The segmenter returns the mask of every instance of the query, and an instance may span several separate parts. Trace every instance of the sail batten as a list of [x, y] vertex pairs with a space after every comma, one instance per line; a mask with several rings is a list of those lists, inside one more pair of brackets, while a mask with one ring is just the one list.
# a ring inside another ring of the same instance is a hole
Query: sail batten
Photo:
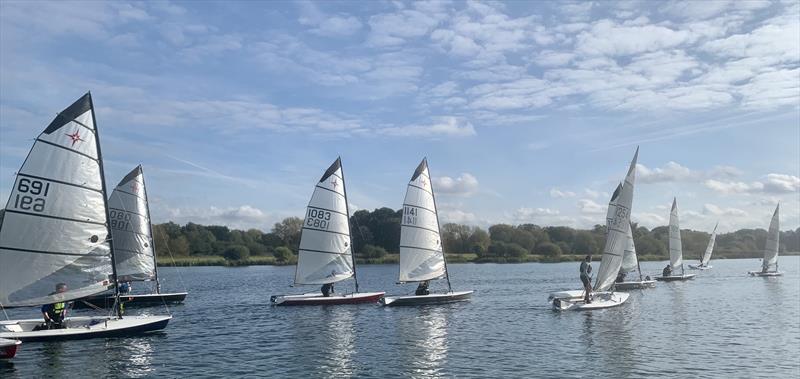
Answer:
[[[0, 304], [7, 306], [37, 305], [75, 299], [104, 291], [113, 285], [112, 255], [98, 140], [90, 93], [88, 93], [59, 114], [36, 139], [17, 176], [6, 206], [6, 212], [0, 227]], [[54, 292], [56, 284], [66, 284], [68, 290], [58, 294]]]
[[341, 164], [341, 159], [337, 159], [325, 172], [315, 187], [308, 205], [301, 232], [301, 237], [294, 283], [299, 284], [323, 284], [337, 282], [354, 276], [354, 260], [352, 254], [351, 238], [345, 186]]
[[423, 159], [417, 167], [408, 184], [401, 217], [400, 258], [399, 282], [411, 282], [438, 279], [446, 274], [446, 269], [439, 228], [438, 216], [431, 186], [431, 180], [426, 159]]
[[630, 229], [630, 216], [632, 205], [636, 172], [636, 163], [638, 159], [638, 147], [628, 169], [624, 183], [618, 187], [609, 203], [609, 210], [608, 214], [607, 235], [600, 266], [594, 287], [594, 291], [606, 291], [611, 287], [622, 265], [625, 248], [628, 246], [628, 233]]

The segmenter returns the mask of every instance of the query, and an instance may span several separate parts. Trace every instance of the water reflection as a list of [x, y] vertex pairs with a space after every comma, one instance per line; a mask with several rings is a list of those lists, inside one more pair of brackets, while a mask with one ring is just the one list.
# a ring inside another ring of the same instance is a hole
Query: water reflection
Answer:
[[353, 358], [356, 353], [355, 342], [356, 336], [354, 322], [358, 312], [357, 307], [343, 306], [323, 306], [315, 308], [299, 307], [285, 311], [292, 314], [287, 317], [290, 344], [288, 353], [289, 359], [300, 360], [298, 365], [288, 368], [290, 377], [300, 375], [311, 377], [323, 377], [327, 378], [353, 376], [354, 371]]
[[397, 314], [396, 339], [400, 343], [398, 352], [403, 363], [410, 370], [407, 375], [417, 378], [434, 378], [443, 376], [443, 366], [447, 359], [448, 350], [447, 335], [449, 306], [423, 306], [422, 307], [399, 309], [393, 311], [406, 313], [402, 315]]
[[63, 375], [64, 371], [66, 368], [62, 361], [62, 357], [65, 352], [64, 342], [48, 342], [43, 345], [42, 352], [45, 364], [40, 368], [42, 369], [41, 376], [44, 377], [57, 377]]
[[154, 369], [153, 365], [154, 343], [153, 339], [159, 339], [159, 336], [144, 336], [119, 339], [112, 339], [106, 340], [105, 349], [107, 353], [108, 367], [111, 372], [116, 372], [128, 377], [143, 377], [153, 373]]
[[325, 377], [333, 377], [352, 376], [353, 372], [353, 355], [355, 351], [355, 336], [354, 317], [355, 309], [346, 307], [334, 307], [323, 307], [329, 314], [327, 327], [323, 329], [323, 341], [324, 345], [323, 356], [324, 358], [322, 368], [326, 369]]

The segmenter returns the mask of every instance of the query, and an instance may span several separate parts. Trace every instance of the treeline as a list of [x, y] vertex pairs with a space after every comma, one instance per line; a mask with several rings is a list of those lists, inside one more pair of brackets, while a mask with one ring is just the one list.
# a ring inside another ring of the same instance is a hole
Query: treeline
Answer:
[[[449, 223], [441, 226], [443, 247], [448, 254], [471, 254], [470, 262], [511, 262], [572, 260], [589, 253], [599, 256], [605, 244], [605, 225], [596, 225], [592, 230], [580, 230], [562, 226], [544, 227], [532, 224], [513, 225], [501, 224], [493, 225], [486, 230], [479, 227]], [[221, 256], [230, 261], [239, 261], [254, 257], [272, 257], [273, 262], [286, 264], [295, 262], [304, 220], [291, 216], [278, 223], [267, 233], [257, 229], [233, 230], [223, 226], [205, 226], [191, 223], [181, 226], [171, 222], [154, 226], [155, 241], [160, 257], [168, 252], [174, 257], [209, 256]], [[399, 249], [401, 210], [381, 208], [373, 211], [360, 210], [351, 215], [352, 245], [360, 262], [379, 262], [390, 254], [397, 254]], [[764, 229], [743, 229], [735, 232], [717, 235], [714, 258], [730, 258], [761, 257], [767, 233]], [[637, 253], [645, 260], [668, 259], [668, 226], [663, 226], [652, 229], [634, 225], [634, 237]], [[697, 260], [705, 250], [710, 234], [704, 231], [682, 230], [683, 251], [685, 260]], [[800, 252], [800, 227], [796, 230], [781, 232], [781, 252]]]
[[[441, 226], [443, 247], [447, 253], [463, 257], [457, 261], [492, 262], [511, 262], [575, 260], [589, 253], [599, 256], [605, 244], [605, 225], [596, 225], [592, 230], [580, 230], [562, 226], [544, 227], [532, 224], [513, 225], [501, 224], [493, 225], [486, 230], [479, 227], [449, 223]], [[157, 253], [164, 263], [169, 263], [170, 256], [191, 264], [241, 263], [290, 264], [296, 262], [303, 220], [296, 217], [289, 217], [278, 223], [268, 232], [255, 229], [237, 230], [215, 225], [207, 226], [191, 223], [182, 226], [171, 222], [154, 225], [153, 230]], [[373, 211], [359, 210], [351, 216], [352, 243], [358, 261], [375, 263], [395, 261], [399, 249], [401, 210], [381, 208]], [[735, 232], [717, 235], [714, 258], [754, 258], [762, 256], [767, 234], [765, 229], [742, 229]], [[662, 226], [651, 229], [634, 225], [634, 240], [638, 255], [644, 260], [657, 260], [668, 259], [668, 226]], [[705, 250], [710, 234], [703, 231], [681, 230], [685, 260], [698, 260]], [[782, 231], [780, 237], [780, 252], [800, 252], [800, 228], [793, 231]], [[4, 213], [0, 208], [0, 221]]]

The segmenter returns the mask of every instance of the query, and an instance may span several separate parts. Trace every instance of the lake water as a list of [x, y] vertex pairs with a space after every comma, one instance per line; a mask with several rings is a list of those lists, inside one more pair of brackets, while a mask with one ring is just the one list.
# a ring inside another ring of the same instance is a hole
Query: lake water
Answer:
[[[317, 287], [289, 288], [295, 267], [258, 266], [238, 268], [209, 267], [161, 269], [165, 290], [189, 290], [185, 304], [169, 308], [174, 318], [164, 333], [142, 337], [23, 344], [16, 359], [0, 363], [0, 378], [60, 377], [370, 377], [666, 377], [800, 377], [800, 258], [781, 256], [780, 265], [786, 276], [775, 278], [748, 278], [746, 271], [760, 268], [759, 260], [715, 260], [711, 271], [700, 272], [694, 281], [660, 284], [654, 289], [633, 292], [627, 303], [621, 307], [591, 312], [553, 312], [545, 300], [550, 291], [580, 288], [577, 263], [541, 264], [450, 264], [452, 284], [456, 290], [476, 289], [472, 301], [438, 306], [384, 308], [377, 305], [271, 307], [268, 298], [274, 294], [309, 292]], [[412, 292], [414, 286], [396, 286], [397, 265], [371, 265], [358, 267], [361, 291], [384, 290], [391, 295]], [[37, 317], [36, 309], [9, 309], [10, 318]], [[642, 262], [642, 269], [655, 276], [665, 262]], [[166, 312], [163, 308], [151, 308], [150, 313]], [[337, 285], [337, 292], [351, 285]]]

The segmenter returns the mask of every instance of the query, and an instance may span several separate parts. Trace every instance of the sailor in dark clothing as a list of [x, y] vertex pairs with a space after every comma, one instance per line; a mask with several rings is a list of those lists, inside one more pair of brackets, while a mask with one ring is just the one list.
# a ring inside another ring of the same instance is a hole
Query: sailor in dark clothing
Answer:
[[616, 281], [617, 283], [621, 283], [624, 282], [626, 274], [624, 271], [620, 270], [617, 276]]
[[592, 290], [591, 283], [590, 275], [592, 271], [591, 263], [591, 255], [587, 255], [583, 261], [580, 266], [580, 278], [583, 284], [585, 292], [584, 301], [586, 304], [591, 303], [591, 298], [590, 300]]
[[663, 277], [667, 277], [672, 276], [672, 269], [670, 264], [667, 264], [663, 270], [662, 275]]
[[[67, 311], [67, 302], [57, 302], [50, 304], [46, 304], [41, 307], [41, 311], [45, 322], [44, 328], [49, 329], [59, 329], [64, 328], [64, 322]], [[59, 294], [67, 291], [67, 285], [64, 283], [58, 283], [55, 288], [57, 290], [49, 295]]]
[[420, 282], [415, 292], [415, 296], [420, 296], [429, 295], [430, 292], [428, 288], [429, 286], [429, 281], [425, 280], [427, 281], [424, 281]]
[[325, 283], [321, 288], [322, 295], [325, 297], [329, 297], [331, 293], [334, 293], [334, 283]]

